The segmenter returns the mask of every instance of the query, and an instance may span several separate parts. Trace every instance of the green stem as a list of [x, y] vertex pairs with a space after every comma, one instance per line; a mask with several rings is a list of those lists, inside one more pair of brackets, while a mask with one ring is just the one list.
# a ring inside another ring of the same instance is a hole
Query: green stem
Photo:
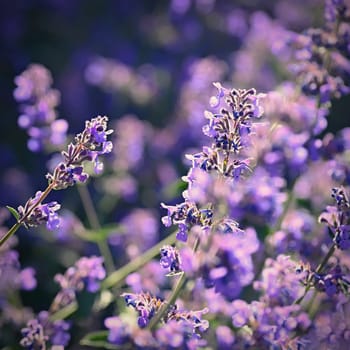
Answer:
[[144, 265], [153, 258], [158, 255], [161, 247], [172, 244], [176, 241], [176, 237], [177, 231], [167, 237], [151, 248], [141, 255], [134, 259], [130, 262], [112, 273], [102, 282], [102, 289], [110, 288], [116, 285], [131, 273]]
[[59, 320], [63, 320], [70, 316], [72, 314], [78, 309], [78, 305], [76, 301], [74, 302], [73, 302], [60, 309], [51, 315], [50, 314], [50, 319], [53, 321]]
[[271, 233], [273, 233], [281, 229], [281, 228], [283, 221], [285, 218], [295, 199], [294, 193], [294, 189], [295, 181], [294, 181], [291, 187], [291, 189], [288, 193], [288, 197], [284, 205], [283, 210], [276, 223], [273, 227]]
[[[77, 188], [85, 211], [90, 225], [92, 229], [97, 230], [101, 229], [101, 227], [91, 196], [86, 186], [79, 186], [78, 184]], [[96, 242], [98, 246], [100, 252], [104, 259], [108, 273], [110, 273], [115, 270], [114, 260], [106, 240], [100, 240]]]
[[[164, 303], [160, 309], [151, 320], [149, 326], [149, 330], [153, 330], [166, 313], [169, 307], [175, 303], [181, 291], [187, 282], [188, 280], [184, 272], [183, 271], [177, 282], [175, 287], [168, 300]], [[193, 251], [194, 252], [196, 252], [198, 248], [200, 242], [199, 237], [197, 237], [194, 244]]]
[[51, 183], [45, 190], [41, 195], [39, 199], [32, 208], [28, 210], [27, 214], [20, 219], [17, 223], [13, 225], [3, 237], [1, 237], [0, 242], [0, 247], [13, 235], [26, 220], [28, 218], [35, 208], [37, 208], [48, 195], [51, 191], [55, 185], [54, 183]]
[[12, 226], [6, 234], [2, 237], [1, 236], [0, 243], [0, 247], [17, 231], [21, 225], [22, 224], [18, 222]]

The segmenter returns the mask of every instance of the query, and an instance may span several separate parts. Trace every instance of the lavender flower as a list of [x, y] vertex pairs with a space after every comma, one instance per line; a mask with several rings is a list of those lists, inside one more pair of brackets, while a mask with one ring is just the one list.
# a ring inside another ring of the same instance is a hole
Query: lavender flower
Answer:
[[[247, 136], [250, 134], [253, 125], [252, 120], [258, 118], [262, 115], [262, 109], [258, 102], [261, 96], [257, 96], [254, 89], [247, 90], [235, 89], [230, 91], [222, 87], [220, 83], [213, 83], [218, 91], [217, 95], [211, 98], [210, 102], [211, 106], [214, 110], [221, 108], [220, 112], [214, 113], [207, 111], [204, 116], [210, 121], [203, 129], [204, 134], [214, 139], [211, 147], [203, 147], [202, 152], [192, 155], [186, 155], [192, 162], [193, 167], [198, 167], [205, 171], [215, 170], [223, 176], [235, 179], [239, 179], [244, 171], [250, 170], [248, 159], [240, 159], [238, 156], [241, 150], [248, 142]], [[222, 107], [222, 100], [225, 100], [226, 107]]]
[[36, 349], [41, 350], [45, 350], [48, 344], [53, 346], [58, 345], [67, 346], [70, 339], [70, 336], [68, 332], [70, 325], [68, 322], [62, 320], [52, 321], [49, 318], [49, 313], [46, 311], [41, 311], [38, 315], [38, 317], [29, 321], [28, 322], [25, 328], [21, 330], [22, 334], [22, 338], [20, 344], [25, 348], [29, 350]]
[[177, 235], [177, 239], [186, 243], [189, 229], [194, 225], [199, 225], [204, 233], [208, 230], [212, 223], [212, 219], [213, 213], [210, 208], [206, 209], [198, 209], [196, 204], [190, 200], [186, 200], [186, 201], [182, 203], [175, 206], [167, 205], [160, 203], [163, 208], [169, 210], [166, 216], [162, 217], [162, 222], [167, 228], [173, 224], [177, 224], [179, 229]]
[[19, 222], [23, 223], [27, 227], [35, 227], [45, 223], [48, 230], [53, 230], [59, 227], [60, 220], [57, 213], [61, 206], [56, 202], [50, 202], [45, 204], [41, 203], [41, 199], [43, 194], [41, 191], [37, 191], [35, 197], [28, 200], [24, 206], [18, 206]]
[[61, 289], [55, 298], [52, 308], [53, 310], [57, 310], [73, 302], [76, 297], [76, 293], [82, 291], [85, 287], [88, 292], [94, 293], [99, 289], [100, 281], [104, 279], [106, 275], [106, 272], [103, 266], [103, 257], [90, 256], [92, 257], [82, 257], [71, 267], [67, 269], [64, 275], [58, 274], [54, 277], [55, 281], [60, 285]]
[[107, 130], [107, 123], [108, 119], [105, 115], [104, 117], [99, 116], [86, 122], [84, 131], [76, 136], [74, 142], [69, 144], [68, 151], [61, 152], [64, 159], [65, 160], [57, 165], [52, 174], [47, 174], [46, 177], [55, 190], [64, 189], [78, 182], [86, 182], [88, 175], [83, 170], [83, 161], [93, 161], [95, 172], [100, 173], [103, 168], [103, 164], [99, 161], [98, 156], [105, 154], [110, 153], [112, 149], [112, 142], [107, 140], [107, 136], [111, 134], [114, 130]]
[[55, 109], [59, 103], [60, 95], [58, 91], [51, 88], [52, 80], [51, 74], [43, 65], [37, 64], [31, 64], [23, 73], [15, 78], [15, 82], [17, 86], [14, 92], [15, 99], [20, 103], [20, 108], [22, 113], [17, 121], [20, 127], [26, 129], [30, 138], [28, 142], [28, 148], [34, 152], [40, 151], [44, 147], [53, 146], [58, 149], [66, 142], [66, 134], [68, 127], [68, 123], [62, 119], [57, 119], [57, 114]]
[[125, 301], [127, 305], [133, 307], [138, 313], [138, 327], [142, 328], [146, 327], [151, 319], [164, 303], [164, 301], [158, 298], [152, 296], [148, 293], [142, 293], [136, 294], [128, 293], [124, 293], [120, 296], [124, 297]]

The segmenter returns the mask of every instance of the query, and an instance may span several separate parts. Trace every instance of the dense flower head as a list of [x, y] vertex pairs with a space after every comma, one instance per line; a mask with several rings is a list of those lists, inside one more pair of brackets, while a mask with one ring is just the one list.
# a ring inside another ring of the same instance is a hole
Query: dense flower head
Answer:
[[26, 202], [24, 206], [18, 206], [19, 222], [23, 223], [26, 226], [31, 227], [35, 227], [45, 223], [48, 230], [53, 230], [59, 226], [60, 220], [57, 213], [61, 206], [55, 201], [47, 203], [40, 203], [43, 193], [40, 191], [36, 191], [35, 197], [31, 198]]
[[53, 146], [58, 148], [64, 144], [66, 139], [66, 134], [68, 127], [68, 123], [62, 119], [57, 119], [57, 114], [55, 109], [59, 103], [60, 95], [58, 91], [51, 88], [52, 82], [52, 78], [51, 74], [47, 68], [40, 64], [31, 64], [25, 71], [15, 78], [15, 82], [17, 86], [14, 92], [14, 97], [20, 104], [21, 114], [18, 120], [19, 127], [26, 129], [30, 138], [28, 142], [28, 148], [32, 151], [36, 152], [41, 150], [45, 146]]
[[25, 328], [21, 330], [22, 334], [22, 338], [20, 343], [23, 347], [29, 350], [45, 350], [47, 345], [49, 344], [53, 346], [58, 345], [67, 346], [70, 339], [70, 335], [68, 332], [70, 328], [70, 324], [68, 322], [61, 320], [51, 321], [49, 317], [51, 315], [46, 311], [41, 311], [35, 319], [29, 320]]
[[64, 161], [59, 163], [55, 168], [52, 174], [48, 173], [46, 176], [49, 182], [55, 190], [64, 189], [78, 182], [87, 182], [88, 174], [84, 172], [83, 163], [85, 161], [92, 161], [94, 164], [94, 169], [96, 173], [100, 173], [103, 169], [103, 163], [98, 160], [100, 155], [111, 153], [113, 145], [111, 141], [107, 141], [107, 137], [114, 131], [107, 129], [108, 116], [99, 116], [85, 122], [85, 127], [84, 131], [76, 136], [73, 143], [69, 143], [67, 151], [63, 151], [62, 154]]
[[104, 279], [106, 275], [106, 272], [103, 266], [103, 257], [92, 256], [90, 257], [82, 257], [72, 266], [68, 268], [64, 274], [57, 274], [54, 279], [60, 285], [61, 289], [57, 295], [53, 304], [53, 309], [58, 309], [69, 304], [75, 300], [76, 293], [82, 291], [85, 287], [88, 292], [94, 293], [99, 289], [100, 281]]
[[120, 296], [124, 297], [125, 301], [127, 305], [133, 307], [138, 313], [138, 327], [142, 328], [146, 327], [151, 319], [164, 303], [164, 301], [147, 293], [141, 293], [137, 294], [129, 293], [124, 293]]
[[[210, 100], [210, 105], [215, 112], [206, 111], [205, 116], [210, 122], [203, 127], [203, 133], [213, 139], [213, 143], [210, 147], [204, 146], [202, 152], [192, 155], [187, 155], [187, 158], [191, 160], [193, 167], [198, 167], [205, 171], [210, 172], [213, 170], [224, 176], [238, 180], [246, 170], [250, 170], [248, 159], [241, 159], [238, 156], [242, 148], [247, 145], [249, 141], [247, 137], [252, 131], [253, 124], [252, 119], [260, 118], [262, 114], [262, 109], [259, 103], [259, 97], [254, 89], [245, 90], [243, 89], [234, 89], [230, 91], [226, 89], [219, 83], [213, 83], [218, 91], [216, 96], [213, 96]], [[226, 103], [223, 107], [223, 99]]]

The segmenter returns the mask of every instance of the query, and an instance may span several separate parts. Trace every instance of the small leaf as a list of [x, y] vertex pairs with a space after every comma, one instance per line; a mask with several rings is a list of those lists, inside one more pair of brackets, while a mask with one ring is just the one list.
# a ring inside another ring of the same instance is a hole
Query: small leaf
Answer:
[[114, 345], [108, 342], [108, 331], [95, 331], [97, 332], [93, 332], [86, 334], [82, 340], [81, 338], [80, 344], [82, 345], [94, 347], [98, 348], [103, 349], [119, 350], [123, 348], [122, 346]]
[[19, 217], [20, 217], [18, 212], [17, 211], [17, 210], [12, 207], [8, 206], [6, 206], [6, 207], [15, 218], [18, 222], [19, 221]]

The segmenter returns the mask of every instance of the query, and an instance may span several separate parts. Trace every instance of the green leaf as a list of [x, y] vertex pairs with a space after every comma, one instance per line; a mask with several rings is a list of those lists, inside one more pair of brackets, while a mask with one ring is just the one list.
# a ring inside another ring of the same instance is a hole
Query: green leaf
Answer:
[[12, 208], [14, 207], [7, 206], [6, 207], [15, 218], [18, 222], [19, 220], [19, 214], [16, 209]]
[[87, 333], [89, 334], [85, 335], [83, 339], [81, 339], [80, 344], [82, 345], [94, 347], [102, 349], [118, 349], [118, 350], [122, 349], [122, 346], [114, 345], [108, 342], [108, 331], [94, 331], [96, 332]]

